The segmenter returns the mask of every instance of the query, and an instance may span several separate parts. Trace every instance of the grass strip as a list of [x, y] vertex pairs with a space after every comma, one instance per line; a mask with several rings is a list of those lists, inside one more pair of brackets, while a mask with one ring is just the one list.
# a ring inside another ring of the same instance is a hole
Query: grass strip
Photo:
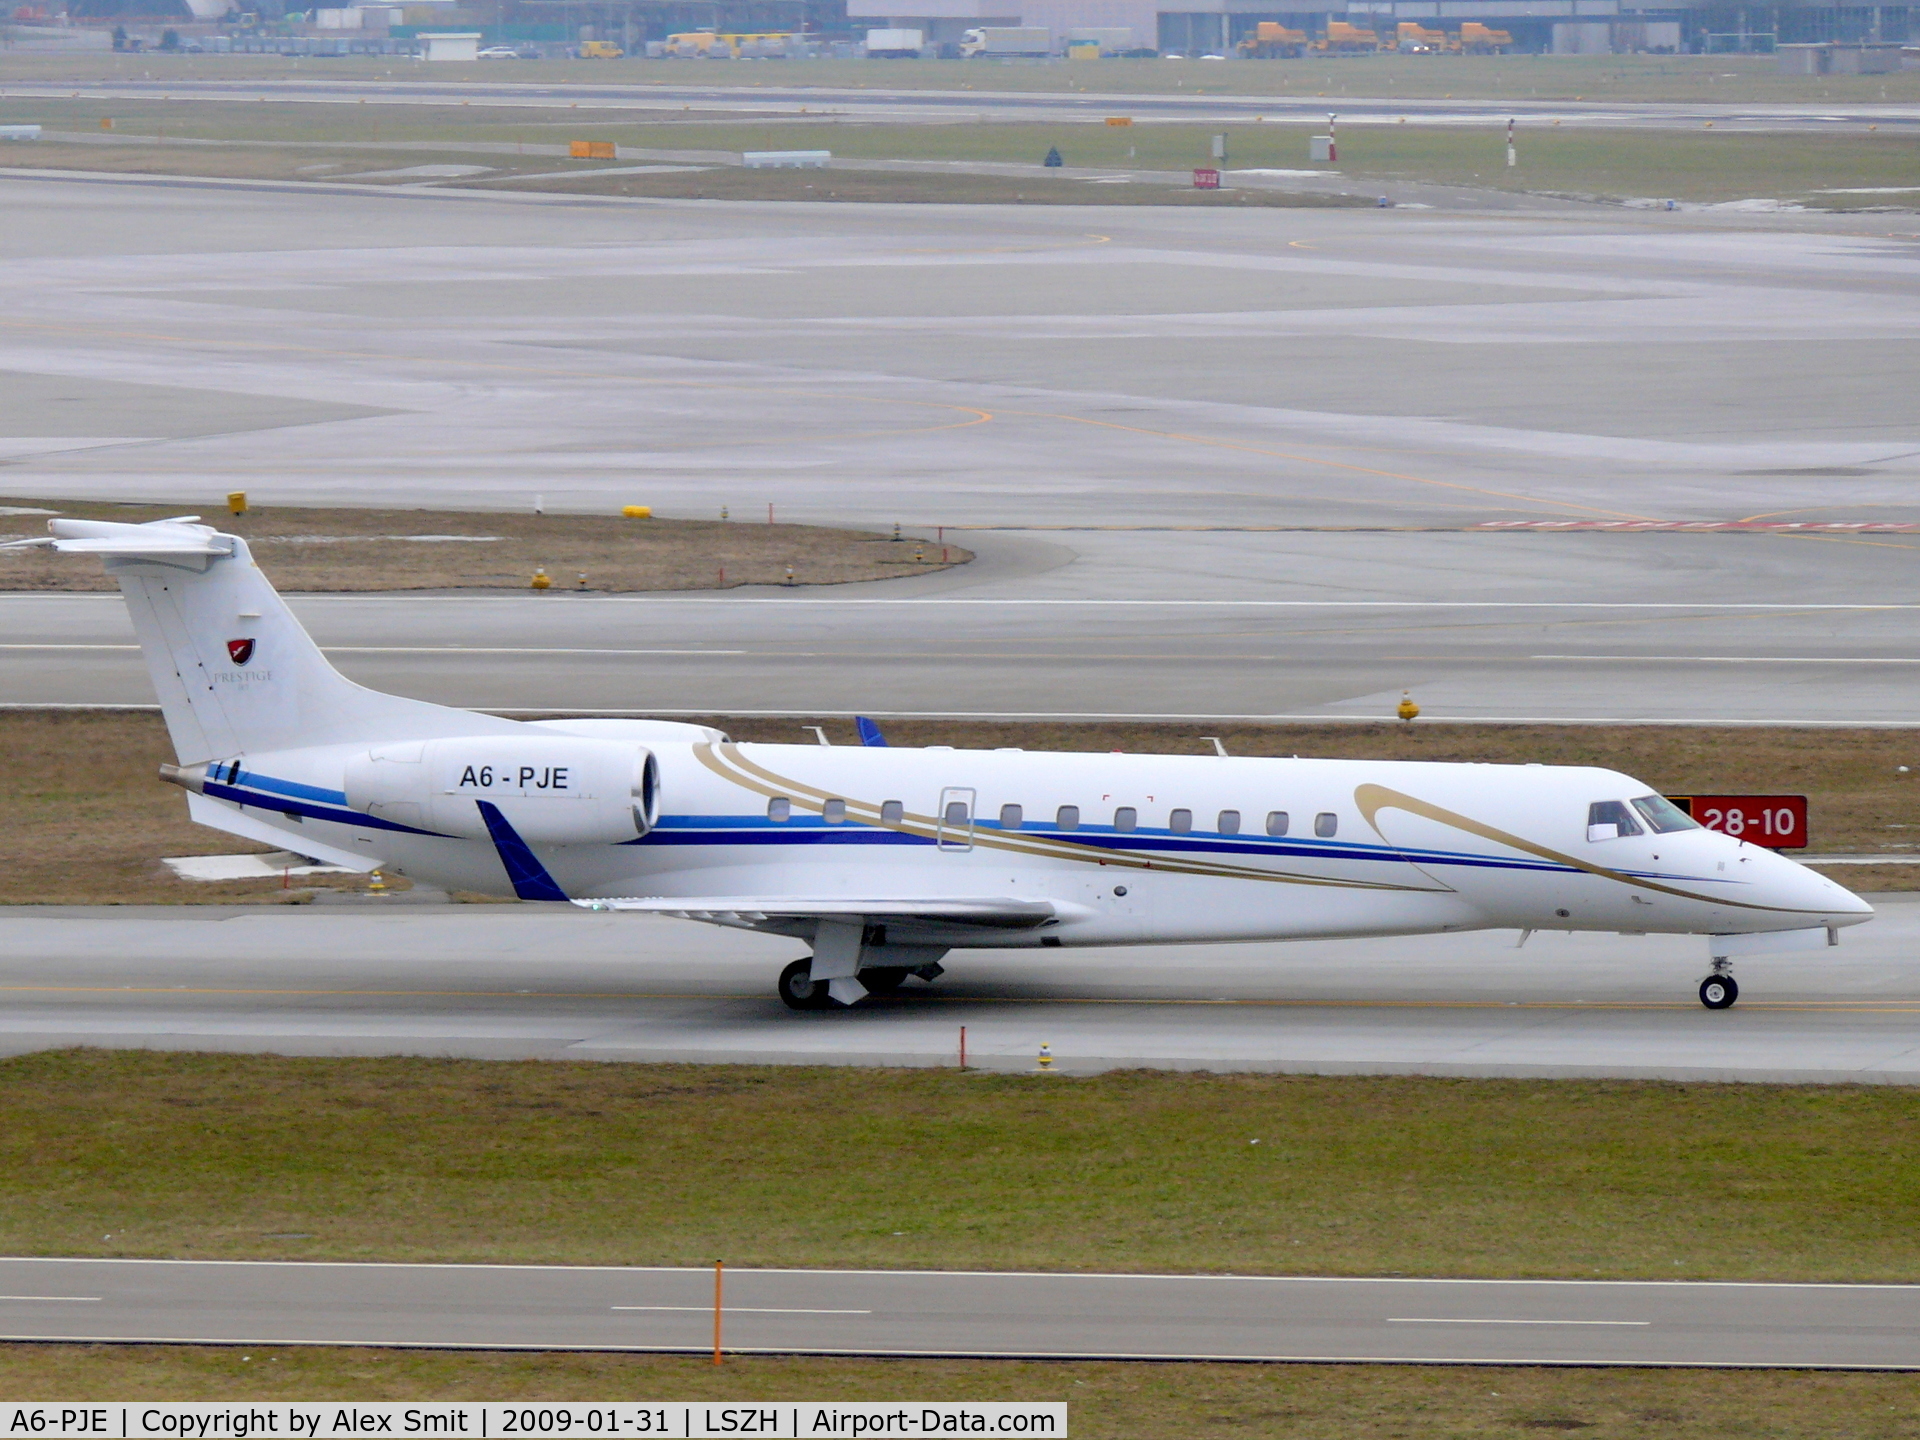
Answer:
[[477, 1262], [818, 1267], [1913, 1282], [1920, 1269], [1920, 1093], [1900, 1088], [1116, 1072], [1089, 1078], [925, 1070], [318, 1058], [73, 1050], [0, 1061], [0, 1245], [7, 1254]]
[[730, 1359], [722, 1368], [687, 1357], [354, 1350], [289, 1347], [214, 1348], [9, 1345], [0, 1348], [0, 1389], [13, 1400], [148, 1400], [577, 1400], [1066, 1401], [1074, 1440], [1187, 1440], [1206, 1435], [1303, 1440], [1405, 1437], [1409, 1440], [1522, 1440], [1554, 1432], [1575, 1432], [1595, 1440], [1717, 1440], [1739, 1434], [1762, 1440], [1889, 1440], [1920, 1434], [1920, 1382], [1899, 1374], [1412, 1366], [1297, 1366], [887, 1361], [759, 1357]]
[[[1909, 731], [1626, 726], [1605, 727], [1414, 724], [1229, 726], [888, 721], [884, 727], [894, 744], [1045, 750], [1211, 753], [1203, 733], [1221, 735], [1232, 754], [1596, 765], [1627, 771], [1665, 793], [1807, 793], [1816, 850], [1872, 852], [1920, 842], [1920, 777], [1897, 766], [1920, 768], [1920, 737]], [[160, 865], [161, 856], [239, 853], [265, 849], [191, 824], [180, 792], [156, 779], [157, 767], [175, 759], [157, 712], [0, 710], [0, 748], [12, 761], [0, 775], [0, 904], [179, 903], [303, 898], [305, 891], [283, 891], [278, 880], [187, 883]], [[1838, 866], [1827, 872], [1852, 890], [1920, 889], [1920, 866]], [[808, 744], [802, 719], [709, 717], [711, 723], [744, 740]], [[838, 744], [858, 744], [850, 720], [832, 717], [819, 722]]]
[[[555, 587], [603, 592], [727, 589], [746, 585], [851, 583], [940, 570], [973, 559], [971, 551], [909, 534], [901, 538], [845, 529], [770, 523], [754, 512], [732, 521], [534, 513], [371, 509], [256, 506], [235, 517], [217, 502], [198, 506], [207, 522], [249, 541], [257, 564], [279, 590], [297, 592], [526, 589], [536, 569], [545, 569]], [[44, 549], [0, 551], [0, 590], [117, 591], [118, 585], [97, 566], [77, 565]], [[162, 505], [0, 497], [0, 506], [46, 509], [69, 517], [137, 523], [182, 514], [184, 502]], [[0, 540], [45, 535], [44, 516], [0, 514]], [[938, 407], [907, 422], [922, 424], [926, 414], [945, 419]], [[408, 536], [454, 537], [422, 541]]]
[[[1095, 184], [1048, 174], [1040, 163], [1050, 148], [1059, 148], [1068, 166], [1173, 174], [1212, 164], [1212, 136], [1228, 135], [1228, 169], [1326, 170], [1353, 182], [1405, 181], [1618, 200], [1672, 198], [1693, 204], [1769, 198], [1821, 208], [1913, 207], [1920, 188], [1920, 153], [1901, 129], [1840, 125], [1820, 134], [1715, 128], [1588, 128], [1520, 117], [1518, 167], [1505, 167], [1505, 116], [1470, 124], [1357, 124], [1342, 126], [1338, 166], [1310, 166], [1307, 140], [1324, 125], [1258, 120], [1254, 112], [1199, 123], [1148, 121], [1108, 128], [1096, 112], [1071, 121], [874, 123], [817, 115], [754, 119], [690, 111], [677, 119], [635, 118], [632, 111], [180, 101], [0, 100], [0, 119], [90, 131], [107, 117], [129, 144], [59, 142], [9, 146], [0, 161], [15, 166], [323, 182], [427, 164], [459, 163], [492, 166], [496, 173], [446, 182], [672, 198], [931, 200], [1007, 203], [1353, 204], [1351, 196], [1265, 190], [1203, 195], [1167, 183]], [[735, 155], [748, 150], [829, 149], [838, 160], [987, 163], [1033, 166], [1030, 177], [886, 172], [746, 172], [731, 166], [685, 174], [591, 178], [593, 166], [523, 149], [555, 146], [569, 138], [612, 140], [632, 159]], [[557, 182], [513, 180], [577, 165], [583, 178]], [[219, 143], [165, 146], [130, 142], [136, 137]]]

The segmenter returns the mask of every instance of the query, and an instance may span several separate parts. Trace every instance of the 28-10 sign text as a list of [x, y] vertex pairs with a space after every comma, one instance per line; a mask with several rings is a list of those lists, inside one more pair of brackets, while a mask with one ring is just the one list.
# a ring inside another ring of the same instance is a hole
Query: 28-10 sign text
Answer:
[[1804, 848], [1809, 842], [1808, 803], [1805, 795], [1698, 795], [1667, 797], [1703, 826], [1765, 848], [1786, 849]]

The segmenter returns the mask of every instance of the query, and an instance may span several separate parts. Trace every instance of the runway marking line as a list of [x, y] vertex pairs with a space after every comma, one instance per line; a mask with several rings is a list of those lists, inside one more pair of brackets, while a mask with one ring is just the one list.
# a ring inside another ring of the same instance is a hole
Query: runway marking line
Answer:
[[[1225, 1008], [1545, 1010], [1564, 1011], [1691, 1011], [1700, 1007], [1692, 1001], [1610, 1001], [1570, 1002], [1471, 1000], [1207, 999], [1154, 997], [1009, 996], [920, 994], [908, 997], [911, 1002], [945, 1004], [1136, 1006]], [[763, 999], [759, 993], [586, 992], [290, 989], [106, 986], [15, 986], [0, 986], [0, 994], [205, 995], [305, 998], [498, 998], [502, 999], [744, 1001]], [[1740, 1009], [1773, 1013], [1920, 1013], [1920, 1002], [1786, 1001], [1775, 1002], [1747, 1000]]]
[[[1175, 598], [1169, 599], [1052, 597], [999, 598], [951, 596], [919, 597], [727, 596], [650, 592], [633, 594], [598, 594], [569, 598], [568, 609], [591, 604], [798, 606], [987, 606], [1212, 609], [1349, 609], [1592, 610], [1712, 612], [1745, 610], [1813, 614], [1829, 612], [1920, 611], [1920, 602], [1874, 601], [1837, 602], [1695, 601], [1511, 601]], [[76, 591], [0, 592], [0, 601], [120, 603], [121, 596], [112, 593]], [[298, 596], [301, 605], [317, 601], [385, 602], [404, 592], [334, 592]], [[525, 593], [466, 594], [458, 597], [462, 606], [492, 601], [524, 603]]]
[[14, 1295], [0, 1295], [0, 1302], [41, 1302], [100, 1303], [103, 1297], [89, 1296]]
[[1467, 1318], [1387, 1317], [1387, 1323], [1449, 1324], [1585, 1326], [1645, 1327], [1652, 1325], [1651, 1321], [1621, 1320], [1580, 1320]]
[[[875, 1313], [869, 1309], [844, 1309], [723, 1306], [723, 1313], [807, 1314], [812, 1315], [869, 1315]], [[711, 1313], [714, 1307], [695, 1305], [616, 1305], [608, 1308], [616, 1312], [686, 1312]]]
[[[1697, 656], [1661, 655], [1541, 654], [1527, 657], [1532, 660], [1555, 661], [1600, 661], [1758, 664], [1920, 664], [1920, 657], [1844, 657], [1740, 656], [1711, 655]], [[1451, 660], [1455, 657], [1432, 657], [1443, 660]]]

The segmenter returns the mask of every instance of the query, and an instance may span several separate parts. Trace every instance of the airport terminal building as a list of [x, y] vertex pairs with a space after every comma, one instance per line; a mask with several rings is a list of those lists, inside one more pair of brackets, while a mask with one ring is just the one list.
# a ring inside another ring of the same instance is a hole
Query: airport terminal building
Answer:
[[1049, 27], [1062, 48], [1075, 31], [1128, 29], [1135, 47], [1185, 55], [1230, 55], [1263, 22], [1275, 22], [1314, 37], [1325, 33], [1329, 20], [1342, 20], [1390, 37], [1404, 21], [1430, 29], [1457, 32], [1463, 22], [1478, 22], [1509, 34], [1514, 52], [1564, 54], [1753, 52], [1785, 44], [1897, 44], [1909, 39], [1908, 7], [1799, 3], [1768, 5], [1645, 3], [1640, 0], [1346, 0], [1345, 6], [1293, 11], [1257, 0], [1176, 0], [1179, 9], [1161, 9], [1156, 0], [917, 0], [872, 0], [847, 0], [847, 16], [856, 31], [863, 25], [919, 28], [933, 46], [955, 46], [967, 29], [982, 26]]

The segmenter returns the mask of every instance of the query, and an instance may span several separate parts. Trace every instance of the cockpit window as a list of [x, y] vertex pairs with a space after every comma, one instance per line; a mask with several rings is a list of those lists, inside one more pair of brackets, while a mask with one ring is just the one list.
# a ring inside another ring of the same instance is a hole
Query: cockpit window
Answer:
[[1656, 794], [1635, 798], [1631, 804], [1645, 819], [1649, 827], [1656, 833], [1663, 834], [1702, 827], [1694, 820], [1665, 797]]
[[1591, 802], [1589, 809], [1587, 837], [1590, 842], [1643, 834], [1643, 829], [1625, 802], [1613, 800]]

